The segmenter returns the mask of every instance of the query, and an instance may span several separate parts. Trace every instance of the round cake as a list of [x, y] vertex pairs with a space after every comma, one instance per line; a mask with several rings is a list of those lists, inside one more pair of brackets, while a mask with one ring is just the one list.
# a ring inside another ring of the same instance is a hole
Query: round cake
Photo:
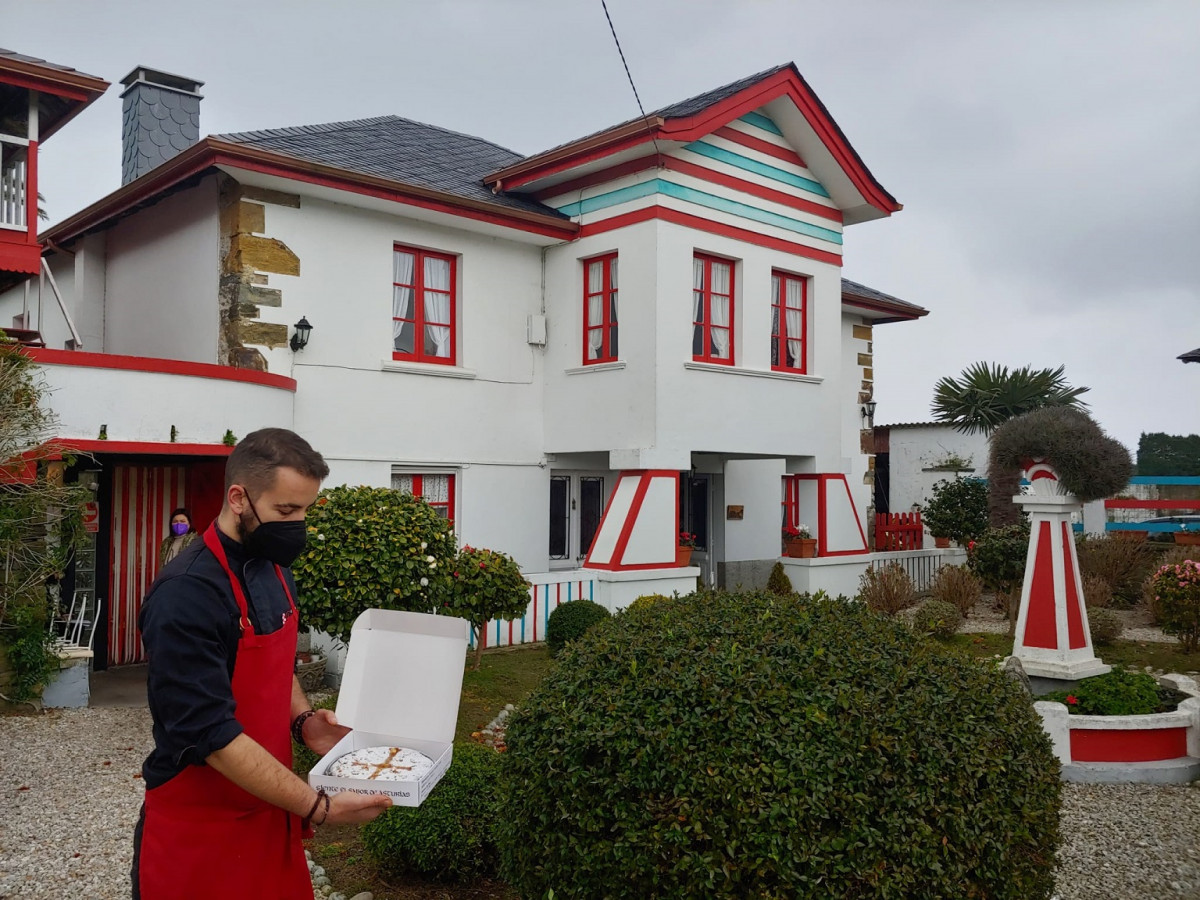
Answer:
[[326, 772], [330, 776], [383, 781], [417, 780], [432, 768], [433, 762], [429, 757], [417, 751], [405, 748], [381, 746], [360, 749], [343, 755], [330, 764]]

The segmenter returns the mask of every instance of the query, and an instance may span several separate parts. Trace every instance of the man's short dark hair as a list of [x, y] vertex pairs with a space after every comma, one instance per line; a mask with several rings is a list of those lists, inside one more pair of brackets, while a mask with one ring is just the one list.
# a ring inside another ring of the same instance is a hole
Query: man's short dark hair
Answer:
[[329, 468], [321, 455], [302, 437], [290, 430], [279, 428], [265, 428], [251, 433], [238, 442], [228, 459], [225, 471], [225, 490], [235, 483], [261, 491], [269, 490], [274, 484], [276, 470], [284, 467], [294, 469], [303, 476], [322, 481], [329, 475]]

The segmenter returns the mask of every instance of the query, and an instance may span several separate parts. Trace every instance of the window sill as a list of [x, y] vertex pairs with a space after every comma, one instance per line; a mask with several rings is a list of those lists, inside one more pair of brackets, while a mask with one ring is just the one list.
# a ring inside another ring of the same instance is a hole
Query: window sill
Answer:
[[474, 379], [478, 376], [475, 370], [467, 369], [461, 367], [398, 361], [385, 359], [380, 362], [381, 371], [400, 372], [404, 373], [464, 379]]
[[572, 375], [576, 375], [606, 371], [614, 371], [624, 369], [626, 365], [625, 361], [618, 360], [616, 361], [598, 363], [565, 369], [563, 374]]
[[688, 361], [683, 364], [685, 369], [736, 375], [817, 384], [823, 383], [824, 379], [821, 377], [803, 374], [771, 370], [764, 370], [692, 361]]

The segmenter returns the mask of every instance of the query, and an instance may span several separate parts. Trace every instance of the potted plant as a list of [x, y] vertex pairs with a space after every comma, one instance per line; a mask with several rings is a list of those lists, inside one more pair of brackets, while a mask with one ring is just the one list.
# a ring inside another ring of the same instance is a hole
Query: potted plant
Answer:
[[690, 563], [690, 558], [696, 546], [696, 535], [685, 531], [680, 531], [678, 537], [678, 541], [676, 557], [676, 566], [688, 566]]
[[1179, 545], [1200, 546], [1200, 526], [1189, 527], [1187, 523], [1182, 523], [1179, 530], [1173, 534], [1175, 544]]
[[807, 526], [802, 524], [797, 526], [788, 525], [783, 526], [782, 535], [785, 548], [785, 555], [790, 558], [816, 558], [817, 541], [813, 538]]
[[976, 539], [988, 528], [988, 506], [986, 481], [975, 478], [956, 478], [952, 480], [940, 480], [934, 485], [932, 498], [927, 498], [923, 512], [924, 523], [933, 535], [937, 548], [947, 548], [952, 540], [963, 546]]

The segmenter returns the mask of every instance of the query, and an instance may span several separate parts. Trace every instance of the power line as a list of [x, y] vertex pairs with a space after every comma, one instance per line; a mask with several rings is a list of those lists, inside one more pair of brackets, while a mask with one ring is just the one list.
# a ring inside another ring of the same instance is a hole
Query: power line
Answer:
[[661, 152], [653, 133], [635, 84], [606, 4], [606, 0], [601, 0], [603, 10], [629, 82], [642, 117], [646, 124], [656, 151], [656, 155], [661, 156]]

